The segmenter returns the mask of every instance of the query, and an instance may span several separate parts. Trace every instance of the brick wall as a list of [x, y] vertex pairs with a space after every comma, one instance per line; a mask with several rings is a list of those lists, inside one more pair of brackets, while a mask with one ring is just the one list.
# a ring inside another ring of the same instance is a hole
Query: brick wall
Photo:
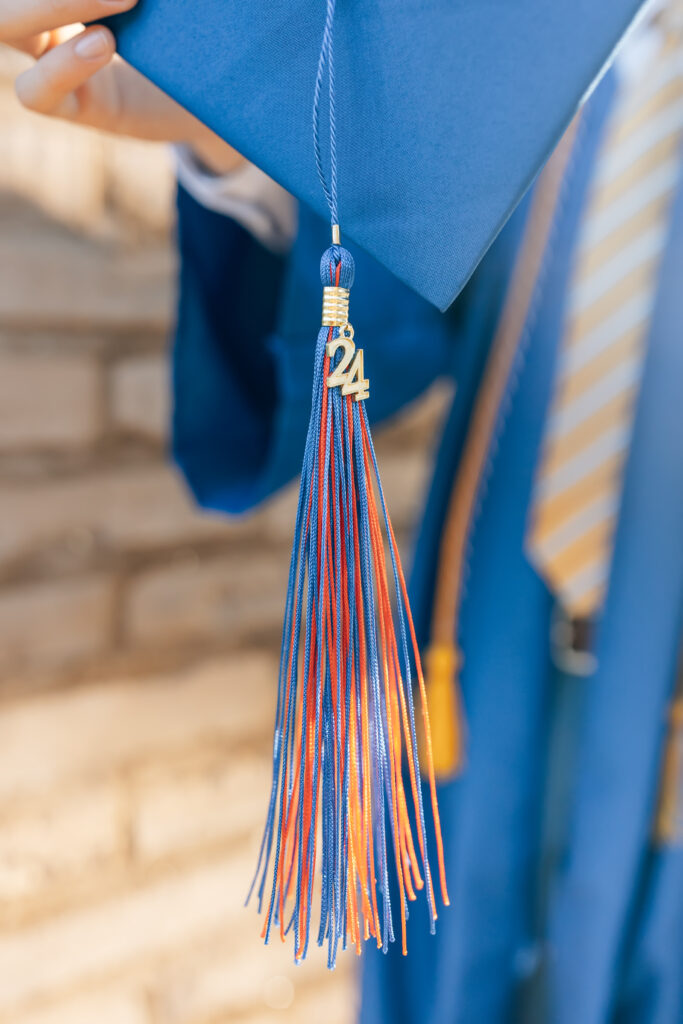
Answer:
[[[164, 454], [168, 405], [166, 341], [171, 313], [174, 255], [162, 230], [169, 208], [151, 225], [126, 179], [131, 165], [122, 158], [95, 206], [91, 186], [80, 210], [75, 193], [67, 210], [49, 198], [60, 182], [42, 183], [37, 198], [45, 216], [6, 175], [0, 206], [0, 886], [0, 1024], [203, 1024], [281, 1022], [344, 1024], [354, 1017], [350, 956], [331, 977], [318, 956], [294, 970], [290, 947], [262, 949], [256, 915], [242, 908], [264, 813], [279, 629], [296, 494], [290, 489], [250, 519], [232, 523], [196, 511]], [[443, 400], [437, 393], [383, 435], [378, 447], [396, 524], [405, 539], [420, 505], [429, 447]], [[47, 144], [35, 119], [20, 115], [0, 83], [0, 110], [7, 109], [0, 145], [8, 153], [18, 136], [25, 153]], [[82, 142], [75, 152], [81, 175], [95, 180], [100, 141]], [[168, 170], [162, 151], [153, 150], [143, 176], [166, 187]], [[20, 153], [14, 151], [10, 166], [21, 168]], [[126, 230], [99, 230], [112, 221]]]

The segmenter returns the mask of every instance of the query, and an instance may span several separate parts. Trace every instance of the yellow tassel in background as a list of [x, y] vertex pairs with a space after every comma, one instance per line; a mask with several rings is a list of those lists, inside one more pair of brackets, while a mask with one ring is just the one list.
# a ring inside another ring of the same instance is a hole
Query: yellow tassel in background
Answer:
[[[455, 645], [431, 645], [426, 654], [426, 685], [431, 734], [434, 769], [438, 781], [446, 781], [453, 778], [461, 769], [463, 760], [464, 729], [461, 702], [458, 684], [458, 677], [461, 664], [461, 655]], [[424, 746], [424, 739], [421, 733], [421, 742]]]
[[679, 844], [683, 842], [683, 698], [677, 698], [671, 706], [669, 728], [663, 759], [659, 798], [654, 831], [655, 842], [661, 845]]

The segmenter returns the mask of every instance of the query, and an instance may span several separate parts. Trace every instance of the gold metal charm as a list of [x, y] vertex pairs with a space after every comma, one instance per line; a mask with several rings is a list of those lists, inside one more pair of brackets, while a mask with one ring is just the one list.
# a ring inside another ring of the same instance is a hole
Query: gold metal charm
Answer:
[[347, 323], [340, 327], [339, 336], [328, 342], [326, 349], [328, 357], [332, 359], [339, 348], [343, 349], [341, 359], [327, 379], [327, 387], [340, 387], [343, 396], [352, 395], [357, 402], [369, 398], [369, 380], [364, 377], [363, 349], [356, 349], [353, 341], [354, 333], [353, 327]]
[[339, 348], [344, 349], [340, 360], [327, 379], [327, 387], [341, 387], [342, 395], [353, 395], [355, 401], [360, 401], [369, 397], [369, 380], [364, 378], [363, 355], [362, 349], [356, 349], [354, 342], [354, 330], [348, 321], [349, 309], [349, 289], [327, 285], [323, 290], [322, 326], [339, 328], [339, 335], [327, 343], [326, 349], [328, 357], [332, 359]]

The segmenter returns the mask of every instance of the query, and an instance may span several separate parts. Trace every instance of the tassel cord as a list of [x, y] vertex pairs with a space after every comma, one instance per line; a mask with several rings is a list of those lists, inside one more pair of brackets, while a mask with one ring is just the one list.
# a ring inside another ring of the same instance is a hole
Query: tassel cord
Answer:
[[[314, 153], [317, 172], [328, 204], [332, 225], [339, 224], [337, 185], [338, 174], [337, 165], [335, 81], [334, 62], [333, 30], [336, 5], [336, 0], [326, 0], [326, 16], [314, 90], [313, 115], [313, 131]], [[328, 75], [328, 125], [329, 135], [330, 181], [328, 185], [323, 166], [320, 138], [320, 112], [323, 80], [326, 68]]]

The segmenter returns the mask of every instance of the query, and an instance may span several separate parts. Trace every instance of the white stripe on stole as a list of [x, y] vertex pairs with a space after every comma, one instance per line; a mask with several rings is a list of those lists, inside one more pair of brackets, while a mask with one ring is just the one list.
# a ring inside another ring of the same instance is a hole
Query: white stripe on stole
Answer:
[[681, 75], [683, 68], [683, 59], [678, 48], [673, 48], [666, 56], [658, 57], [656, 63], [649, 62], [645, 72], [641, 71], [627, 82], [622, 94], [617, 100], [618, 108], [614, 121], [616, 127], [622, 128], [672, 82]]
[[630, 426], [620, 422], [602, 434], [591, 444], [565, 462], [555, 470], [542, 477], [538, 483], [538, 498], [546, 501], [559, 495], [578, 483], [612, 457], [625, 450], [629, 443], [631, 431]]
[[582, 335], [572, 344], [564, 348], [560, 356], [559, 379], [564, 381], [587, 365], [617, 342], [627, 333], [636, 328], [645, 328], [650, 318], [654, 303], [654, 289], [648, 286], [636, 293], [627, 301], [589, 331]]
[[583, 230], [579, 248], [581, 252], [585, 253], [604, 240], [615, 231], [619, 230], [632, 218], [646, 208], [649, 204], [673, 191], [680, 175], [680, 162], [678, 157], [674, 156], [666, 162], [655, 167], [647, 178], [639, 182], [603, 209], [599, 211], [595, 210]]
[[573, 512], [568, 519], [564, 520], [554, 529], [537, 542], [537, 550], [546, 563], [555, 558], [584, 534], [605, 520], [610, 520], [615, 516], [619, 502], [619, 497], [615, 488], [610, 488], [609, 491], [591, 500], [577, 511]]
[[600, 556], [568, 578], [563, 581], [561, 590], [570, 607], [597, 587], [606, 583], [609, 563], [609, 559]]
[[622, 281], [629, 274], [655, 259], [660, 253], [664, 245], [668, 232], [668, 223], [661, 219], [647, 230], [639, 235], [629, 244], [621, 249], [598, 269], [593, 271], [576, 286], [570, 305], [570, 314], [577, 315], [586, 310]]
[[636, 384], [642, 369], [642, 353], [639, 346], [636, 351], [631, 353], [565, 405], [558, 407], [548, 436], [555, 444], [559, 443], [586, 420], [600, 411], [603, 407]]
[[595, 178], [596, 185], [604, 186], [610, 183], [625, 171], [649, 150], [680, 130], [683, 119], [683, 97], [668, 106], [656, 116], [645, 121], [639, 130], [627, 136], [623, 142], [615, 146], [600, 162]]

